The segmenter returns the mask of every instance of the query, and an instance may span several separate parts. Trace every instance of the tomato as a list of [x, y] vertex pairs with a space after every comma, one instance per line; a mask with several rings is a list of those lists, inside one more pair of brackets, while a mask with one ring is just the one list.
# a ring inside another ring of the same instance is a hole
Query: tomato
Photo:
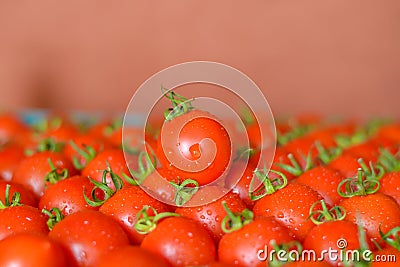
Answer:
[[304, 173], [296, 179], [296, 183], [300, 183], [308, 186], [318, 192], [325, 200], [328, 205], [333, 205], [341, 200], [343, 198], [338, 194], [337, 190], [339, 183], [346, 178], [342, 176], [338, 171], [332, 170], [326, 167], [322, 166], [318, 166]]
[[75, 167], [78, 169], [83, 169], [88, 163], [90, 161], [102, 150], [111, 148], [111, 146], [108, 142], [104, 140], [99, 138], [95, 138], [89, 135], [81, 135], [74, 138], [67, 142], [64, 148], [63, 152], [71, 162], [73, 162]]
[[207, 231], [201, 227], [200, 227], [198, 223], [190, 219], [182, 217], [168, 217], [159, 222], [155, 229], [146, 235], [141, 245], [141, 247], [163, 257], [165, 259], [173, 266], [193, 266], [204, 265], [213, 261], [216, 259], [216, 247], [213, 240]]
[[0, 145], [2, 145], [12, 140], [15, 141], [20, 141], [17, 139], [19, 139], [18, 135], [19, 135], [23, 132], [25, 132], [29, 130], [27, 128], [21, 121], [11, 114], [5, 114], [1, 114], [0, 117]]
[[37, 208], [26, 205], [20, 206], [12, 206], [0, 209], [0, 241], [8, 236], [19, 233], [33, 233], [41, 235], [47, 235], [48, 231], [49, 231], [46, 222], [47, 221], [45, 217]]
[[40, 199], [39, 204], [39, 209], [45, 209], [49, 210], [53, 208], [57, 208], [66, 216], [79, 211], [84, 210], [97, 210], [99, 207], [93, 207], [88, 204], [85, 199], [83, 193], [86, 191], [90, 193], [94, 186], [87, 177], [77, 175], [60, 181], [55, 184], [49, 186]]
[[400, 171], [396, 171], [398, 172], [390, 172], [386, 174], [382, 177], [380, 181], [381, 185], [379, 192], [385, 194], [394, 198], [400, 207]]
[[[130, 178], [130, 173], [126, 163], [123, 151], [119, 149], [107, 149], [97, 154], [96, 157], [91, 160], [85, 167], [82, 171], [82, 175], [90, 177], [90, 178], [99, 182], [102, 182], [102, 176], [104, 170], [110, 169], [117, 175], [122, 178], [124, 184], [124, 175], [129, 176]], [[115, 186], [113, 182], [109, 173], [108, 172], [106, 180], [112, 190], [115, 190]]]
[[[229, 208], [233, 212], [239, 212], [246, 208], [245, 203], [240, 199], [239, 195], [229, 192], [221, 198], [214, 201], [210, 203], [204, 205], [192, 207], [187, 207], [177, 208], [175, 212], [185, 217], [190, 218], [198, 222], [208, 231], [217, 243], [218, 243], [221, 238], [224, 234], [222, 230], [221, 225], [222, 220], [227, 214], [222, 205], [222, 202], [226, 202]], [[222, 189], [218, 187], [214, 186], [208, 186], [199, 190], [187, 204], [199, 202], [203, 199], [207, 197], [207, 195], [222, 195], [221, 193]]]
[[374, 260], [370, 266], [371, 267], [398, 267], [398, 261], [400, 258], [400, 251], [392, 247], [389, 246], [381, 250], [377, 251], [374, 252]]
[[369, 195], [355, 196], [345, 199], [339, 203], [347, 212], [345, 220], [355, 223], [359, 220], [369, 236], [373, 239], [379, 242], [381, 239], [379, 229], [384, 233], [393, 228], [400, 225], [400, 210], [399, 206], [394, 199], [381, 193], [375, 193]]
[[145, 206], [150, 206], [158, 212], [163, 212], [168, 211], [168, 207], [164, 204], [151, 197], [146, 193], [138, 186], [126, 186], [118, 191], [100, 207], [100, 212], [101, 212], [114, 218], [121, 226], [125, 231], [129, 238], [132, 244], [140, 244], [144, 238], [144, 235], [139, 234], [135, 229], [134, 226], [137, 220], [136, 216], [139, 211]]
[[[344, 248], [347, 250], [355, 250], [360, 249], [361, 245], [359, 241], [359, 235], [357, 225], [351, 222], [345, 221], [329, 221], [315, 226], [309, 233], [305, 239], [303, 245], [305, 250], [312, 250], [316, 252], [317, 258], [323, 255], [325, 260], [329, 262], [333, 265], [337, 265], [340, 261], [340, 257], [339, 253]], [[322, 254], [323, 250], [327, 251], [331, 250], [335, 250], [340, 251], [337, 253], [332, 255], [331, 259], [329, 254]], [[338, 242], [340, 243], [339, 246], [343, 246], [338, 240], [342, 239], [344, 240], [343, 247], [338, 247]]]
[[13, 197], [15, 193], [19, 192], [20, 198], [19, 203], [36, 207], [38, 203], [38, 200], [32, 191], [31, 191], [24, 186], [20, 184], [10, 181], [1, 181], [0, 179], [0, 200], [3, 204], [7, 201], [5, 201], [7, 189], [7, 186], [9, 186], [8, 201], [11, 203]]
[[61, 222], [57, 223], [49, 234], [50, 237], [64, 246], [71, 261], [71, 265], [85, 266], [92, 267], [98, 266], [101, 256], [108, 253], [113, 250], [129, 244], [128, 238], [118, 223], [111, 218], [97, 211], [89, 211], [87, 210], [74, 213], [66, 217]]
[[34, 234], [23, 233], [14, 235], [0, 241], [0, 266], [38, 267], [68, 267], [66, 254], [60, 245], [48, 237]]
[[162, 166], [174, 173], [177, 178], [176, 182], [185, 180], [190, 178], [197, 181], [201, 185], [209, 184], [222, 176], [229, 166], [231, 154], [231, 144], [229, 135], [222, 123], [212, 115], [207, 112], [198, 110], [192, 110], [166, 122], [161, 130], [158, 141], [157, 150], [157, 156]]
[[151, 252], [139, 247], [135, 246], [125, 246], [114, 250], [103, 256], [99, 261], [101, 263], [96, 267], [134, 267], [166, 267], [170, 266], [163, 258]]
[[5, 181], [10, 181], [12, 178], [14, 174], [15, 170], [20, 162], [25, 157], [23, 149], [19, 146], [15, 145], [9, 145], [7, 146], [6, 146], [0, 150], [0, 179], [7, 180]]
[[[57, 179], [61, 179], [64, 174], [68, 176], [76, 174], [77, 172], [72, 163], [62, 154], [56, 152], [44, 151], [45, 152], [40, 152], [33, 155], [24, 159], [18, 166], [13, 177], [13, 181], [17, 182], [22, 184], [34, 192], [37, 197], [41, 197], [49, 183], [55, 183]], [[54, 177], [54, 174], [57, 174], [61, 177]], [[55, 169], [52, 168], [51, 164], [54, 164]], [[48, 175], [53, 171], [52, 177]], [[65, 168], [67, 172], [63, 172]]]
[[323, 199], [316, 191], [305, 185], [299, 184], [288, 184], [287, 186], [269, 195], [265, 196], [256, 202], [253, 211], [256, 216], [273, 216], [290, 230], [299, 241], [303, 240], [314, 225], [308, 218], [310, 207], [317, 201]]

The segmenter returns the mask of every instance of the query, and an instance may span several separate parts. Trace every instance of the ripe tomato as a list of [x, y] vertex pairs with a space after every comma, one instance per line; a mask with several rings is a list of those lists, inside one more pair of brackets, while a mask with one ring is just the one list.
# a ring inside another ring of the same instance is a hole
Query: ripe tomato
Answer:
[[0, 266], [38, 267], [67, 267], [67, 259], [64, 251], [60, 245], [48, 237], [34, 234], [23, 233], [7, 237], [7, 238], [0, 241]]
[[128, 238], [118, 223], [111, 218], [97, 211], [89, 211], [88, 210], [74, 213], [66, 217], [61, 222], [57, 223], [49, 234], [49, 236], [64, 246], [67, 252], [67, 256], [71, 259], [71, 264], [81, 266], [96, 267], [100, 262], [99, 260], [102, 256], [119, 247], [124, 246], [129, 244]]
[[277, 220], [290, 229], [298, 240], [303, 240], [314, 225], [308, 218], [310, 207], [317, 201], [323, 199], [316, 191], [305, 185], [299, 184], [288, 184], [287, 186], [270, 195], [265, 196], [256, 202], [253, 211], [256, 216], [274, 216]]
[[165, 259], [173, 266], [193, 266], [204, 265], [213, 261], [216, 259], [216, 247], [213, 240], [206, 230], [201, 227], [198, 223], [190, 219], [182, 217], [170, 217], [160, 221], [153, 231], [146, 235], [141, 245], [141, 247], [163, 257]]
[[77, 175], [60, 181], [55, 184], [50, 185], [44, 193], [39, 202], [39, 209], [45, 209], [49, 210], [56, 207], [66, 216], [81, 210], [96, 210], [99, 208], [88, 205], [83, 195], [84, 190], [90, 193], [94, 186], [87, 177]]
[[60, 174], [63, 170], [63, 169], [67, 170], [69, 176], [76, 174], [77, 172], [70, 161], [62, 154], [56, 152], [44, 151], [45, 152], [40, 152], [33, 155], [24, 159], [18, 166], [13, 177], [13, 181], [17, 182], [22, 184], [34, 192], [37, 197], [41, 197], [43, 194], [48, 184], [56, 182], [51, 180], [52, 178], [47, 175], [53, 171], [51, 164], [53, 164], [56, 169], [55, 173]]
[[398, 172], [390, 172], [386, 174], [382, 177], [380, 181], [381, 185], [379, 192], [385, 194], [394, 198], [400, 207], [400, 171], [396, 171]]
[[[229, 208], [233, 212], [240, 212], [246, 208], [245, 203], [240, 199], [239, 195], [229, 192], [221, 198], [217, 200], [207, 204], [195, 207], [187, 207], [177, 208], [175, 212], [187, 218], [190, 218], [196, 221], [201, 225], [208, 231], [218, 245], [219, 241], [224, 234], [222, 230], [221, 225], [222, 220], [227, 214], [222, 205], [222, 202], [225, 201]], [[191, 202], [193, 203], [202, 202], [200, 201], [208, 196], [206, 195], [222, 195], [221, 193], [222, 189], [216, 186], [208, 186], [201, 189], [194, 195], [192, 199], [188, 201], [188, 206]]]
[[20, 206], [12, 206], [0, 209], [0, 241], [8, 236], [19, 233], [33, 233], [41, 235], [47, 235], [49, 230], [48, 229], [45, 216], [36, 208], [26, 205]]
[[105, 254], [99, 261], [100, 262], [97, 267], [150, 267], [168, 267], [170, 266], [162, 257], [144, 249], [136, 246], [125, 246], [114, 250], [109, 253]]
[[[144, 238], [144, 235], [139, 234], [135, 229], [134, 226], [137, 220], [136, 216], [139, 211], [145, 206], [150, 206], [158, 212], [164, 212], [168, 211], [168, 207], [162, 203], [151, 197], [140, 188], [141, 187], [128, 185], [129, 186], [124, 187], [118, 191], [100, 207], [100, 212], [101, 212], [114, 218], [121, 226], [125, 231], [129, 238], [132, 244], [140, 244]], [[148, 214], [151, 216], [152, 214]]]
[[158, 141], [157, 150], [157, 155], [159, 160], [163, 167], [173, 172], [180, 182], [189, 178], [197, 181], [201, 185], [209, 184], [222, 176], [227, 169], [230, 161], [231, 153], [231, 144], [229, 135], [223, 125], [213, 116], [207, 112], [198, 110], [192, 110], [166, 122], [161, 130]]
[[245, 225], [238, 230], [225, 234], [220, 241], [218, 249], [218, 256], [220, 261], [226, 263], [238, 266], [249, 267], [256, 267], [267, 266], [266, 261], [261, 261], [258, 257], [258, 251], [267, 249], [266, 253], [272, 249], [273, 249], [271, 241], [275, 241], [278, 246], [283, 243], [287, 243], [294, 240], [289, 234], [286, 228], [279, 223], [272, 217], [258, 217], [253, 221]]
[[7, 180], [5, 181], [10, 181], [12, 178], [14, 174], [15, 170], [20, 162], [25, 156], [22, 147], [14, 145], [8, 145], [1, 149], [0, 150], [0, 179]]
[[23, 132], [24, 132], [28, 131], [27, 127], [13, 115], [11, 114], [1, 114], [0, 117], [0, 145], [2, 145], [12, 140], [15, 141], [20, 141], [17, 139], [19, 139], [18, 135], [19, 135]]

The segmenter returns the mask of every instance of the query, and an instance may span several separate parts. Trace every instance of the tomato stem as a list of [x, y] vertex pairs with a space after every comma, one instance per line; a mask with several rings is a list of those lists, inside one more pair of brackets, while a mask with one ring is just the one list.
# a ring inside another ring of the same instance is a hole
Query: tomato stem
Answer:
[[[325, 222], [332, 221], [342, 220], [345, 218], [346, 214], [346, 210], [341, 206], [335, 206], [330, 209], [328, 209], [324, 200], [320, 200], [312, 204], [310, 208], [309, 215], [310, 213], [309, 218], [313, 223], [317, 225], [321, 224]], [[321, 204], [322, 210], [314, 210], [317, 204]]]
[[[180, 183], [175, 183], [171, 181], [170, 184], [175, 188], [176, 192], [174, 196], [174, 203], [178, 206], [182, 206], [190, 200], [193, 196], [199, 189], [199, 184], [196, 180], [192, 179], [187, 179]], [[192, 185], [194, 186], [189, 186]]]
[[42, 213], [48, 216], [49, 218], [47, 221], [47, 225], [50, 231], [51, 230], [52, 230], [57, 223], [64, 219], [64, 216], [59, 208], [55, 207], [54, 207], [49, 210], [45, 209], [42, 209]]
[[[249, 198], [254, 201], [258, 200], [264, 197], [264, 196], [272, 194], [278, 190], [284, 188], [287, 184], [287, 180], [286, 176], [282, 173], [274, 170], [269, 171], [278, 175], [278, 177], [271, 179], [268, 171], [264, 165], [264, 170], [262, 171], [256, 169], [254, 172], [254, 175], [250, 183], [249, 188]], [[253, 190], [255, 178], [258, 178], [262, 184], [257, 189]]]
[[9, 200], [10, 193], [10, 189], [11, 185], [9, 184], [6, 185], [5, 194], [5, 199], [4, 204], [0, 199], [0, 209], [4, 209], [9, 207], [18, 206], [22, 206], [22, 203], [21, 205], [20, 200], [21, 196], [19, 192], [14, 192], [14, 193], [11, 199], [11, 203]]
[[254, 216], [253, 212], [248, 209], [245, 209], [241, 212], [232, 212], [229, 208], [226, 203], [226, 201], [223, 201], [222, 204], [227, 214], [222, 221], [221, 224], [222, 231], [225, 233], [230, 233], [240, 229], [245, 225], [248, 224], [253, 221]]
[[50, 158], [47, 159], [47, 160], [50, 166], [51, 170], [45, 177], [44, 181], [53, 184], [57, 183], [59, 181], [64, 179], [68, 177], [69, 175], [68, 169], [65, 168], [61, 169], [61, 170], [56, 167]]
[[154, 155], [152, 148], [150, 148], [149, 146], [151, 157], [147, 151], [141, 151], [138, 156], [138, 171], [130, 170], [130, 172], [133, 177], [133, 179], [127, 176], [123, 178], [129, 183], [133, 185], [138, 185], [142, 184], [146, 177], [150, 175], [154, 170], [157, 164], [157, 160], [155, 156]]
[[373, 194], [378, 191], [379, 191], [380, 187], [380, 183], [379, 180], [373, 179], [364, 179], [364, 171], [360, 168], [359, 167], [357, 177], [353, 177], [347, 178], [341, 181], [338, 186], [337, 191], [340, 196], [345, 197], [360, 196], [364, 195]]
[[84, 149], [80, 148], [75, 142], [71, 140], [70, 143], [73, 148], [80, 156], [84, 158], [84, 164], [82, 164], [78, 156], [74, 155], [72, 159], [74, 165], [76, 169], [81, 170], [95, 157], [97, 153], [95, 149], [91, 146], [87, 145], [84, 145]]
[[167, 121], [171, 120], [192, 110], [195, 108], [191, 105], [194, 99], [188, 99], [174, 92], [163, 87], [161, 87], [162, 92], [164, 92], [164, 96], [171, 101], [172, 105], [172, 108], [168, 108], [164, 113], [165, 119]]
[[276, 253], [274, 254], [272, 259], [271, 260], [268, 264], [268, 266], [273, 267], [278, 267], [283, 266], [291, 262], [293, 262], [293, 258], [289, 257], [289, 252], [294, 250], [298, 252], [298, 255], [302, 254], [303, 248], [299, 241], [292, 241], [285, 243], [277, 244], [275, 240], [271, 240], [270, 243], [269, 243], [273, 250], [280, 253], [279, 255], [281, 255], [280, 251], [284, 251], [286, 252], [283, 257], [278, 257]]
[[388, 231], [386, 234], [382, 232], [381, 227], [379, 227], [379, 232], [381, 236], [382, 239], [389, 245], [400, 251], [400, 226], [397, 226]]
[[[180, 215], [176, 213], [169, 212], [165, 212], [159, 213], [153, 207], [146, 205], [137, 213], [136, 218], [136, 222], [134, 226], [135, 230], [140, 234], [147, 234], [154, 230], [156, 228], [157, 224], [161, 219], [169, 217], [179, 217]], [[154, 216], [149, 216], [149, 211], [154, 212]]]

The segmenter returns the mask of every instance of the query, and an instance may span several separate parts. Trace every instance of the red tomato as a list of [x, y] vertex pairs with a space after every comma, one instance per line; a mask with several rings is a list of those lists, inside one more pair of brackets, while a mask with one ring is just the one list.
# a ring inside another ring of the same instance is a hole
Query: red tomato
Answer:
[[67, 267], [67, 260], [65, 252], [60, 245], [48, 237], [32, 234], [22, 233], [24, 234], [19, 234], [8, 237], [0, 242], [0, 266], [38, 267]]
[[48, 184], [56, 181], [46, 181], [46, 176], [53, 170], [49, 162], [50, 160], [54, 167], [58, 170], [55, 172], [60, 173], [65, 168], [68, 172], [69, 176], [76, 174], [76, 170], [73, 166], [71, 162], [62, 154], [56, 152], [44, 151], [45, 152], [40, 152], [33, 155], [24, 159], [18, 166], [13, 177], [13, 181], [17, 182], [22, 184], [33, 191], [37, 197], [41, 197], [43, 194]]
[[98, 207], [93, 207], [88, 204], [85, 199], [83, 195], [83, 191], [91, 192], [94, 186], [87, 177], [81, 176], [74, 176], [60, 181], [55, 184], [49, 186], [40, 199], [39, 205], [39, 209], [45, 209], [49, 210], [56, 207], [61, 211], [63, 215], [69, 215], [76, 212], [83, 210], [98, 210]]
[[[239, 195], [230, 192], [222, 197], [212, 202], [201, 206], [193, 207], [187, 207], [177, 208], [175, 212], [187, 218], [190, 218], [196, 221], [201, 225], [209, 232], [216, 242], [218, 244], [219, 241], [224, 234], [222, 230], [221, 225], [222, 220], [227, 214], [225, 210], [222, 205], [222, 202], [225, 201], [229, 209], [233, 212], [240, 212], [246, 208], [245, 203], [240, 199]], [[199, 190], [187, 204], [200, 202], [205, 196], [210, 195], [222, 195], [221, 193], [222, 189], [218, 187], [214, 186], [208, 186]]]
[[0, 241], [8, 236], [19, 233], [32, 233], [42, 235], [47, 235], [48, 231], [49, 231], [46, 222], [47, 221], [44, 215], [36, 208], [26, 205], [21, 206], [13, 206], [0, 209]]
[[19, 203], [36, 207], [38, 203], [38, 201], [36, 197], [33, 193], [32, 191], [31, 191], [21, 184], [10, 181], [9, 182], [5, 181], [0, 181], [0, 201], [3, 203], [5, 203], [6, 190], [8, 184], [9, 185], [9, 189], [8, 198], [9, 202], [11, 203], [13, 196], [17, 191], [20, 195], [20, 199]]
[[129, 244], [128, 238], [118, 223], [111, 218], [97, 211], [81, 211], [72, 214], [66, 217], [61, 222], [57, 223], [49, 234], [49, 236], [63, 245], [66, 249], [72, 265], [95, 267], [100, 263], [99, 259], [104, 255], [115, 249]]
[[163, 167], [173, 172], [178, 179], [182, 181], [190, 178], [197, 181], [201, 185], [209, 184], [222, 176], [228, 167], [231, 155], [231, 144], [229, 135], [221, 123], [209, 113], [198, 110], [193, 110], [177, 117], [165, 123], [160, 133], [157, 148], [157, 155]]
[[147, 235], [142, 242], [141, 247], [163, 257], [165, 259], [173, 266], [193, 266], [204, 265], [213, 261], [216, 259], [216, 248], [213, 240], [206, 230], [200, 227], [198, 223], [190, 219], [182, 217], [169, 217], [159, 222], [155, 229]]
[[151, 252], [139, 247], [133, 246], [125, 246], [114, 250], [109, 253], [104, 255], [99, 261], [101, 263], [96, 267], [158, 267], [166, 267], [170, 266], [163, 258]]
[[132, 244], [140, 244], [144, 238], [144, 235], [139, 234], [135, 229], [134, 226], [137, 220], [136, 216], [139, 211], [145, 206], [150, 206], [158, 212], [164, 212], [168, 211], [168, 207], [162, 203], [151, 197], [146, 193], [138, 186], [126, 186], [117, 192], [100, 207], [100, 212], [101, 212], [114, 218], [121, 226], [125, 231], [129, 238]]
[[253, 211], [256, 216], [274, 216], [277, 220], [290, 229], [298, 240], [303, 240], [314, 225], [308, 218], [310, 207], [316, 202], [323, 198], [315, 191], [306, 185], [298, 184], [288, 184], [287, 186], [277, 191], [270, 195], [267, 195], [257, 201], [253, 209]]
[[23, 149], [19, 146], [13, 145], [8, 145], [1, 149], [0, 154], [0, 179], [7, 180], [5, 181], [9, 181], [11, 180], [18, 165], [24, 158], [25, 157]]

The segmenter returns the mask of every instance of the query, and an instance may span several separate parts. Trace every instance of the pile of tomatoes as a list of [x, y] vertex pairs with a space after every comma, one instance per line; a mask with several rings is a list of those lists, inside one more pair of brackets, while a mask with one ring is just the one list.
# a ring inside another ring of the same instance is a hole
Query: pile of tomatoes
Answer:
[[[190, 104], [185, 107], [177, 103], [167, 115], [163, 130], [146, 133], [144, 140], [132, 138], [129, 143], [123, 142], [121, 120], [105, 120], [90, 124], [77, 123], [64, 116], [51, 115], [34, 124], [26, 124], [13, 114], [0, 114], [0, 266], [38, 266], [42, 267], [83, 266], [335, 266], [397, 266], [392, 255], [400, 262], [400, 150], [400, 123], [377, 121], [362, 123], [351, 121], [328, 121], [309, 116], [277, 121], [277, 146], [271, 169], [258, 167], [268, 165], [260, 161], [260, 127], [250, 120], [246, 124], [247, 134], [251, 135], [249, 148], [244, 149], [231, 142], [222, 122], [205, 111], [197, 110]], [[185, 160], [182, 164], [188, 164], [207, 156], [207, 146], [202, 140], [212, 140], [214, 162], [197, 172], [175, 166], [174, 161], [161, 145], [163, 131], [173, 136], [164, 138], [167, 145], [178, 146]], [[339, 254], [348, 251], [370, 252], [368, 258], [359, 260], [331, 257], [322, 250], [338, 249], [338, 239], [346, 243], [339, 250]], [[316, 251], [317, 259], [294, 259], [288, 256], [305, 250]], [[217, 200], [199, 205], [189, 205], [206, 198], [211, 194], [222, 195]], [[170, 186], [156, 188], [160, 177]], [[140, 151], [138, 144], [145, 142], [147, 149]], [[379, 255], [386, 255], [386, 262], [376, 260]], [[281, 254], [269, 254], [272, 250], [286, 252]], [[142, 129], [128, 129], [133, 132], [141, 133]], [[222, 182], [212, 183], [219, 177], [223, 177]]]

